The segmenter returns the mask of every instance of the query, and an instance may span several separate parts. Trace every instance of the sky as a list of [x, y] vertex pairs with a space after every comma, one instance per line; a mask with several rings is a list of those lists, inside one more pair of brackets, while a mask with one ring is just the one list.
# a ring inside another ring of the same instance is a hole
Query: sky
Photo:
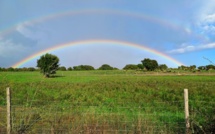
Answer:
[[[42, 54], [49, 53], [53, 54], [59, 57], [61, 66], [71, 67], [79, 65], [90, 65], [97, 68], [103, 64], [108, 64], [114, 67], [122, 68], [127, 64], [139, 64], [144, 58], [148, 58], [157, 60], [159, 64], [166, 64], [167, 66], [176, 68], [182, 64], [187, 66], [194, 65], [200, 66], [211, 64], [210, 61], [215, 62], [215, 0], [164, 0], [160, 1], [156, 0], [94, 0], [38, 0], [34, 1], [26, 0], [0, 0], [0, 67], [36, 67], [37, 61]], [[69, 45], [61, 47], [64, 43]]]

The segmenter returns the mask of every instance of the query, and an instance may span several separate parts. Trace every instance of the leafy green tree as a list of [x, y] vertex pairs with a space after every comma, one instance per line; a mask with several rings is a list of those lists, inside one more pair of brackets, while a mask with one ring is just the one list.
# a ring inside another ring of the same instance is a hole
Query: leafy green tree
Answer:
[[94, 67], [93, 67], [89, 65], [80, 65], [78, 66], [74, 66], [73, 69], [76, 70], [95, 70]]
[[7, 71], [14, 71], [14, 68], [13, 67], [9, 67], [8, 69], [7, 67]]
[[189, 70], [191, 68], [188, 66], [181, 65], [181, 70]]
[[19, 72], [17, 71], [21, 71], [21, 69], [19, 68], [14, 68], [14, 71]]
[[145, 58], [145, 59], [141, 61], [143, 65], [147, 70], [152, 71], [153, 71], [158, 68], [158, 64], [156, 60], [148, 59], [150, 58]]
[[97, 69], [101, 70], [113, 70], [114, 68], [107, 64], [103, 64], [102, 66]]
[[20, 70], [24, 71], [28, 71], [28, 68], [26, 67], [24, 67]]
[[215, 69], [215, 66], [211, 64], [209, 65], [207, 65], [206, 68], [207, 70], [211, 70]]
[[158, 68], [162, 71], [169, 69], [167, 68], [169, 67], [165, 64], [160, 64]]
[[71, 71], [73, 70], [72, 67], [67, 67], [69, 68], [66, 70]]
[[82, 70], [81, 65], [77, 66], [74, 66], [73, 69], [77, 71]]
[[59, 65], [59, 58], [57, 56], [50, 54], [46, 53], [46, 54], [41, 56], [40, 59], [37, 60], [37, 66], [40, 70], [42, 74], [43, 73], [45, 77], [49, 77], [51, 73], [52, 74], [55, 74], [57, 69], [58, 69]]
[[196, 65], [192, 65], [188, 68], [190, 68], [190, 70], [195, 70], [196, 69]]
[[33, 67], [30, 67], [29, 66], [28, 71], [34, 71], [37, 70]]
[[143, 64], [138, 64], [138, 66], [137, 64], [138, 68], [142, 70], [143, 68], [144, 70], [144, 68]]
[[93, 67], [89, 65], [83, 65], [83, 70], [95, 70], [94, 67]]
[[1, 68], [0, 70], [3, 71], [7, 71], [7, 69], [5, 68]]
[[206, 66], [199, 66], [198, 69], [201, 70], [206, 70]]
[[113, 70], [120, 70], [118, 68], [114, 67], [113, 66]]
[[140, 68], [136, 65], [132, 64], [129, 64], [127, 65], [122, 69], [127, 70], [136, 70]]
[[66, 67], [64, 66], [62, 66], [57, 69], [61, 71], [66, 71]]

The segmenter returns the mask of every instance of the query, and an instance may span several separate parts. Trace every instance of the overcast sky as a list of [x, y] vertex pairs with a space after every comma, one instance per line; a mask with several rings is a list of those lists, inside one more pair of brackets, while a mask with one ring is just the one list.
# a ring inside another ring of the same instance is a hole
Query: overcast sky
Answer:
[[[132, 43], [146, 47], [162, 53], [171, 57], [177, 61], [189, 66], [194, 64], [198, 66], [210, 64], [211, 63], [202, 57], [206, 57], [215, 63], [215, 0], [163, 0], [161, 1], [155, 0], [66, 0], [62, 1], [58, 0], [19, 0], [15, 1], [11, 0], [0, 0], [0, 67], [10, 67], [30, 56], [34, 54], [57, 45], [71, 42], [93, 40], [106, 40]], [[99, 44], [95, 42], [95, 45], [81, 45], [68, 47], [48, 52], [57, 55], [60, 59], [60, 64], [67, 67], [79, 65], [91, 65], [97, 68], [103, 64], [109, 64], [115, 67], [121, 68], [128, 64], [137, 64], [145, 58], [151, 58], [157, 60], [159, 64], [166, 64], [171, 67], [177, 67], [178, 65], [171, 61], [161, 56], [137, 48], [114, 44]], [[38, 56], [19, 67], [35, 67]]]

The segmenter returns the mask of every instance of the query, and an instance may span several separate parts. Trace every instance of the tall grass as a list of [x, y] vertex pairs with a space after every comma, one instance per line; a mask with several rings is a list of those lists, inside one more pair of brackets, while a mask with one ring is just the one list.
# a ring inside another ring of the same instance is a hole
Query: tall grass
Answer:
[[[174, 132], [183, 133], [185, 128], [183, 109], [183, 89], [188, 87], [190, 96], [191, 117], [192, 131], [206, 132], [213, 131], [211, 127], [214, 120], [215, 94], [214, 90], [215, 84], [215, 77], [204, 75], [174, 75], [174, 73], [168, 74], [163, 73], [160, 75], [156, 71], [151, 73], [135, 71], [73, 71], [67, 72], [58, 72], [54, 78], [43, 78], [39, 72], [4, 72], [0, 74], [0, 113], [5, 114], [4, 108], [6, 103], [5, 98], [5, 90], [8, 86], [12, 88], [13, 131], [21, 133], [23, 132], [34, 133], [123, 133], [176, 133]], [[0, 132], [5, 126], [5, 119], [0, 120]]]

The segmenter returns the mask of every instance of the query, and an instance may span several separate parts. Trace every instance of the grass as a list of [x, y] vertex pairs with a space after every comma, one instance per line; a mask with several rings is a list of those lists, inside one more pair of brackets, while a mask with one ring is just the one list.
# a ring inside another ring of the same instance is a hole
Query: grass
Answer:
[[[0, 105], [3, 109], [6, 103], [5, 98], [5, 89], [9, 86], [12, 90], [12, 105], [14, 119], [13, 122], [13, 130], [17, 132], [22, 130], [31, 133], [49, 133], [53, 132], [60, 133], [72, 132], [74, 133], [79, 132], [88, 133], [92, 132], [105, 133], [139, 133], [143, 132], [156, 133], [170, 133], [179, 132], [183, 133], [185, 125], [184, 122], [183, 88], [189, 89], [189, 94], [192, 122], [192, 131], [206, 132], [213, 131], [209, 126], [214, 122], [215, 92], [214, 93], [215, 81], [215, 76], [211, 72], [209, 76], [207, 72], [195, 74], [189, 72], [188, 76], [185, 72], [180, 72], [181, 76], [176, 73], [129, 71], [114, 70], [114, 71], [97, 71], [74, 71], [58, 72], [54, 78], [45, 78], [38, 72], [0, 72]], [[0, 128], [5, 128], [4, 121], [0, 121]]]

